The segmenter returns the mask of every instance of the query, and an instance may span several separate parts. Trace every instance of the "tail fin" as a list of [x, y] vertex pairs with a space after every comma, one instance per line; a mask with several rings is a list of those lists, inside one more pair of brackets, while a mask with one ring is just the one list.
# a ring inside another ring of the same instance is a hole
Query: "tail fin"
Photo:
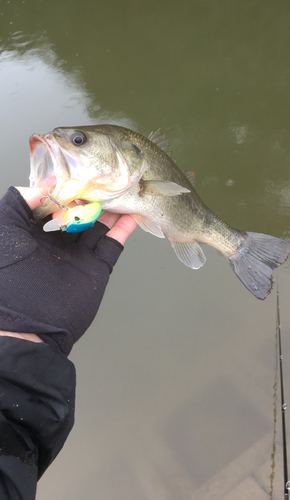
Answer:
[[290, 252], [290, 243], [282, 239], [260, 233], [248, 232], [244, 243], [228, 260], [234, 272], [250, 292], [259, 299], [265, 299], [271, 291], [273, 284], [273, 270], [286, 260]]

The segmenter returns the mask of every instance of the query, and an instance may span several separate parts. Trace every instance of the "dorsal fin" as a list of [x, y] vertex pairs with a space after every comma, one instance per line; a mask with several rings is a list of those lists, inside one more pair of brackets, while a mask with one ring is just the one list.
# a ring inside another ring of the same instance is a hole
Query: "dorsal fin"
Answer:
[[171, 147], [168, 140], [165, 138], [165, 134], [161, 135], [160, 129], [158, 129], [158, 130], [149, 134], [148, 139], [154, 143], [161, 149], [169, 156], [172, 158], [172, 152]]
[[195, 184], [195, 176], [194, 172], [190, 171], [183, 171], [184, 174], [192, 185], [194, 188]]

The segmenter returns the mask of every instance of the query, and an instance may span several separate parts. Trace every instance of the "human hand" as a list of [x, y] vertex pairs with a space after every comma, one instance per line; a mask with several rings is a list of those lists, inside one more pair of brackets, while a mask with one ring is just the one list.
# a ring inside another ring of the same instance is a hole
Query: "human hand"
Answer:
[[96, 314], [111, 272], [123, 248], [123, 244], [128, 236], [135, 229], [136, 224], [130, 216], [104, 213], [94, 225], [82, 233], [70, 234], [58, 231], [50, 233], [43, 232], [44, 221], [35, 221], [31, 219], [31, 211], [39, 205], [41, 197], [47, 194], [47, 188], [10, 188], [0, 203], [0, 330], [8, 332], [19, 332], [38, 335], [45, 342], [56, 345], [67, 355], [70, 351], [74, 342], [86, 331]]

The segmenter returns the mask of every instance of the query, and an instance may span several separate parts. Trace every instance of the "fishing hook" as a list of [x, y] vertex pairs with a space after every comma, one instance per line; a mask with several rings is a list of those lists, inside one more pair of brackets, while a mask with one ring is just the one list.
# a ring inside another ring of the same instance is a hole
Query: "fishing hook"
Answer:
[[56, 199], [51, 196], [50, 191], [51, 188], [49, 188], [48, 193], [47, 195], [40, 198], [40, 202], [43, 203], [43, 201], [41, 200], [48, 199], [49, 199], [55, 203], [63, 210], [64, 210], [68, 211], [69, 209], [70, 208], [63, 204], [62, 204], [56, 200]]

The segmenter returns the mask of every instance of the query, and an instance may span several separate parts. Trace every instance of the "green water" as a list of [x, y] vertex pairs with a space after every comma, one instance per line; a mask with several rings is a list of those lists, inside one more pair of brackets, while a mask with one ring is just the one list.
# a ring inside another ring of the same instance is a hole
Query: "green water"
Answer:
[[[290, 65], [290, 5], [282, 1], [142, 1], [136, 0], [82, 1], [0, 0], [0, 25], [1, 195], [11, 185], [27, 185], [29, 173], [29, 136], [33, 133], [46, 133], [55, 127], [109, 122], [133, 128], [145, 135], [159, 128], [167, 134], [179, 167], [195, 171], [197, 193], [212, 210], [233, 226], [290, 239], [289, 221], [290, 207]], [[271, 432], [273, 427], [273, 391], [275, 355], [275, 292], [264, 302], [257, 301], [240, 283], [217, 251], [205, 247], [207, 262], [200, 271], [190, 271], [177, 260], [168, 243], [138, 230], [131, 237], [113, 274], [97, 318], [87, 334], [74, 348], [70, 358], [76, 363], [78, 376], [76, 425], [64, 449], [39, 484], [38, 499], [150, 500], [204, 498], [208, 482], [229, 468], [230, 464]], [[290, 351], [289, 263], [279, 269], [285, 359]], [[224, 492], [230, 492], [242, 479], [242, 472], [234, 484], [223, 479]], [[290, 362], [285, 361], [285, 389], [290, 391]], [[262, 459], [246, 475], [253, 474], [266, 461]], [[271, 469], [269, 465], [265, 486], [269, 490]], [[279, 494], [280, 484], [276, 478], [275, 487]]]

